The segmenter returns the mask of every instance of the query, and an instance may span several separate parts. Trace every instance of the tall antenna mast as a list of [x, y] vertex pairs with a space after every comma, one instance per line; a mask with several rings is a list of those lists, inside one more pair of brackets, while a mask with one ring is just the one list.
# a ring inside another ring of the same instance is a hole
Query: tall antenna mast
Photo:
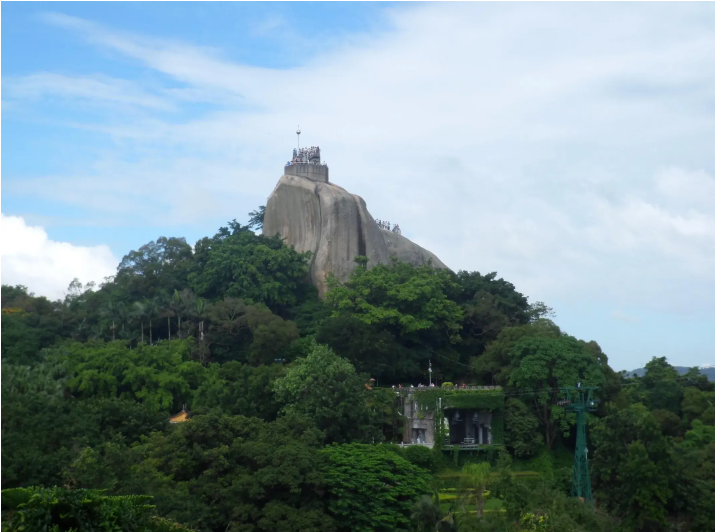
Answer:
[[300, 137], [301, 131], [298, 125], [298, 128], [296, 132], [298, 140], [298, 144], [297, 148], [300, 149]]

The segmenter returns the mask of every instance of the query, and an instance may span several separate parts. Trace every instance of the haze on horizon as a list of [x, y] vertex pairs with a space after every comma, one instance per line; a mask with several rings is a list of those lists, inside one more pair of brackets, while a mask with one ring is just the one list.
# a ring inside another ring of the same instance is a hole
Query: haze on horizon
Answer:
[[665, 356], [677, 366], [715, 364], [715, 78], [715, 6], [709, 4], [454, 4], [28, 3], [3, 4], [2, 109], [2, 283], [26, 285], [37, 294], [61, 298], [72, 278], [98, 282], [114, 272], [123, 254], [161, 236], [184, 236], [191, 243], [264, 204], [295, 144], [295, 127], [300, 124], [303, 144], [320, 145], [333, 182], [364, 198], [373, 216], [399, 223], [405, 236], [435, 253], [454, 270], [496, 271], [533, 302], [541, 299], [556, 310], [556, 323], [573, 336], [599, 342], [615, 370], [641, 368], [653, 356]]

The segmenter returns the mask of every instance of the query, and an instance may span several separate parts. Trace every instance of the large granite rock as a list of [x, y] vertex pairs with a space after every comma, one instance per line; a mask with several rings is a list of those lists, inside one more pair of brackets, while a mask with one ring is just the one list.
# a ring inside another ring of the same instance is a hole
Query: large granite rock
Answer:
[[407, 238], [379, 228], [370, 214], [363, 199], [332, 183], [318, 181], [295, 175], [283, 175], [268, 199], [264, 218], [263, 233], [270, 236], [278, 234], [299, 252], [311, 251], [310, 278], [322, 297], [327, 292], [326, 275], [332, 271], [340, 281], [347, 281], [355, 266], [354, 259], [357, 255], [368, 256], [368, 267], [381, 263], [389, 263], [391, 257], [417, 265], [427, 264], [431, 260], [434, 267], [447, 268], [435, 255], [413, 243]]
[[405, 237], [388, 230], [380, 230], [387, 246], [389, 257], [395, 257], [400, 261], [416, 265], [426, 265], [430, 263], [435, 268], [448, 268], [436, 255], [414, 243]]

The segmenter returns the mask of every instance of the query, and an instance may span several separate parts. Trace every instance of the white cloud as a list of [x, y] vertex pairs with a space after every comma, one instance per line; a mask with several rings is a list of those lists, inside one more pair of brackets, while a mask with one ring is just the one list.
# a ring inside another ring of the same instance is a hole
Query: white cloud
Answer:
[[61, 97], [88, 101], [111, 105], [123, 104], [123, 105], [144, 107], [159, 110], [171, 110], [175, 107], [166, 99], [152, 94], [139, 88], [133, 83], [124, 80], [111, 78], [105, 76], [83, 77], [75, 77], [44, 72], [25, 76], [6, 77], [3, 81], [3, 91], [6, 97], [16, 100], [34, 100], [47, 96]]
[[93, 281], [98, 284], [106, 277], [114, 275], [119, 261], [106, 245], [88, 247], [78, 246], [65, 242], [57, 242], [49, 239], [43, 227], [29, 227], [22, 218], [0, 214], [0, 234], [2, 234], [2, 283], [13, 285], [21, 284], [26, 286], [37, 295], [41, 295], [53, 299], [63, 298], [67, 288], [74, 278], [78, 278], [83, 284]]
[[335, 182], [364, 197], [373, 216], [399, 223], [406, 235], [434, 252], [452, 268], [498, 272], [535, 300], [589, 301], [619, 308], [702, 315], [712, 311], [711, 293], [715, 293], [715, 151], [715, 123], [712, 119], [715, 81], [715, 9], [695, 4], [415, 4], [389, 10], [391, 30], [352, 37], [292, 69], [271, 69], [232, 63], [217, 49], [134, 34], [60, 14], [47, 15], [46, 19], [170, 79], [172, 86], [161, 93], [180, 109], [183, 101], [202, 101], [220, 105], [186, 120], [167, 122], [159, 114], [125, 117], [111, 124], [82, 124], [116, 143], [82, 173], [54, 176], [9, 185], [9, 191], [30, 193], [120, 217], [130, 212], [136, 223], [156, 225], [198, 224], [219, 215], [228, 220], [254, 208], [270, 193], [294, 142], [294, 125], [301, 124], [305, 143], [321, 145]]
[[663, 199], [676, 206], [688, 209], [700, 209], [715, 213], [715, 175], [710, 175], [703, 170], [689, 172], [677, 167], [664, 169], [657, 175], [657, 191]]
[[633, 324], [639, 323], [641, 320], [639, 317], [631, 315], [620, 310], [621, 309], [617, 309], [612, 312], [611, 317], [613, 319], [620, 321]]

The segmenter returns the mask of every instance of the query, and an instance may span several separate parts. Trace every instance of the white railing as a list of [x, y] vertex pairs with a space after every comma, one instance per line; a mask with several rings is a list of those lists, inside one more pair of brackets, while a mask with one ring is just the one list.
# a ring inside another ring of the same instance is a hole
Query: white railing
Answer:
[[423, 443], [419, 442], [413, 443], [407, 443], [401, 442], [400, 445], [401, 447], [416, 446], [423, 446], [431, 449], [434, 445], [434, 442], [427, 442]]

